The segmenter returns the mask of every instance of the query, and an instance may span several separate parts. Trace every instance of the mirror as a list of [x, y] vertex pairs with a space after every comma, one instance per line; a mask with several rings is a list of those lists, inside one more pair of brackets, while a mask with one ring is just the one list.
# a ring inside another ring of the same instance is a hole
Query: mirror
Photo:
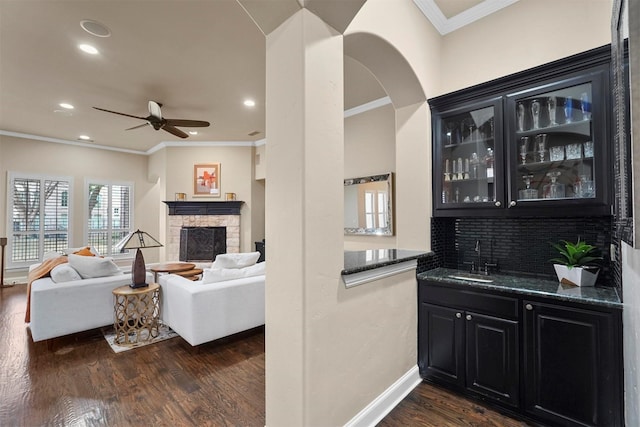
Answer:
[[344, 206], [345, 216], [344, 231], [345, 235], [376, 235], [389, 236], [393, 235], [392, 209], [393, 205], [392, 192], [392, 173], [346, 179], [344, 181]]

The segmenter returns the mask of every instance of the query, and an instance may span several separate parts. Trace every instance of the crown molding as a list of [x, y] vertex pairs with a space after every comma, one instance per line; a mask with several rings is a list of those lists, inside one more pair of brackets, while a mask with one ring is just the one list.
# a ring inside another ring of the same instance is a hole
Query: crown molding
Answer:
[[[169, 147], [258, 147], [266, 144], [267, 140], [266, 138], [254, 141], [185, 141], [181, 140], [175, 141], [163, 141], [145, 151], [114, 147], [62, 139], [1, 130], [0, 128], [0, 135], [10, 136], [20, 138], [36, 140], [88, 148], [120, 152], [139, 155], [150, 155], [163, 149]], [[387, 96], [352, 108], [344, 111], [344, 118], [346, 118], [372, 110], [392, 103], [390, 98]]]
[[142, 151], [123, 148], [107, 146], [90, 143], [86, 143], [75, 141], [56, 138], [42, 136], [9, 131], [1, 130], [0, 128], [0, 135], [4, 135], [19, 138], [35, 140], [82, 147], [87, 148], [98, 149], [110, 151], [122, 152], [130, 154], [145, 155], [148, 153]]
[[369, 111], [392, 103], [390, 97], [386, 97], [380, 98], [358, 106], [352, 108], [344, 111], [344, 118], [346, 118]]
[[515, 3], [520, 0], [485, 0], [481, 3], [458, 14], [448, 19], [443, 14], [435, 2], [435, 0], [414, 0], [415, 4], [441, 35], [445, 35], [474, 22]]

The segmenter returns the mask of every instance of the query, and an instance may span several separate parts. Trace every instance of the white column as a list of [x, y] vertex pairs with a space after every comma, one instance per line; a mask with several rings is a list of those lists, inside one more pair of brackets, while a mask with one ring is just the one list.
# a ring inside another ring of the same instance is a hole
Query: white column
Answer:
[[267, 36], [267, 104], [266, 123], [267, 143], [266, 234], [267, 257], [266, 312], [266, 424], [271, 427], [320, 425], [322, 421], [314, 414], [314, 391], [318, 392], [317, 378], [322, 375], [323, 343], [314, 342], [312, 331], [318, 320], [332, 310], [343, 264], [343, 112], [343, 37], [306, 9], [302, 9]]

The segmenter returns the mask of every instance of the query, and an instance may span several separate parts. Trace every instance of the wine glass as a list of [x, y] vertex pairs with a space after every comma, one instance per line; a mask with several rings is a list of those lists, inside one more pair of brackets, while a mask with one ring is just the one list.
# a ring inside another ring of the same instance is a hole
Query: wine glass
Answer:
[[522, 132], [525, 130], [524, 127], [525, 111], [525, 107], [523, 102], [518, 102], [516, 109], [517, 109], [516, 114], [517, 112], [517, 122], [518, 132]]
[[565, 123], [572, 123], [573, 109], [573, 100], [570, 96], [565, 99], [564, 111], [565, 119]]
[[531, 104], [531, 110], [533, 122], [533, 129], [537, 129], [539, 128], [540, 108], [540, 102], [536, 99], [534, 99]]
[[556, 114], [557, 100], [555, 96], [552, 96], [547, 99], [547, 105], [549, 117], [549, 126], [555, 126], [557, 125], [556, 118]]
[[526, 136], [521, 138], [520, 151], [521, 164], [526, 164], [527, 153], [528, 153], [529, 138], [530, 137]]
[[539, 160], [540, 162], [544, 162], [545, 158], [546, 150], [546, 144], [547, 134], [539, 134], [535, 137], [538, 150]]
[[583, 117], [583, 120], [590, 120], [591, 118], [591, 104], [589, 100], [589, 96], [587, 92], [583, 92], [581, 95], [581, 109]]

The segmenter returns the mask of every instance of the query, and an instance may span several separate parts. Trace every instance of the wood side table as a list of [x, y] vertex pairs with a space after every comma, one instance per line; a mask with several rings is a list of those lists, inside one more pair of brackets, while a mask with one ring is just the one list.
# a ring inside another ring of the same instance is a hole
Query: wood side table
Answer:
[[158, 283], [158, 273], [177, 273], [191, 270], [195, 269], [196, 265], [191, 263], [178, 262], [180, 263], [168, 263], [162, 264], [155, 266], [150, 269], [154, 274], [154, 281]]
[[157, 283], [151, 283], [148, 287], [136, 288], [132, 288], [128, 285], [121, 286], [112, 291], [115, 300], [114, 305], [114, 315], [115, 343], [121, 345], [128, 345], [151, 340], [159, 335], [160, 287]]

